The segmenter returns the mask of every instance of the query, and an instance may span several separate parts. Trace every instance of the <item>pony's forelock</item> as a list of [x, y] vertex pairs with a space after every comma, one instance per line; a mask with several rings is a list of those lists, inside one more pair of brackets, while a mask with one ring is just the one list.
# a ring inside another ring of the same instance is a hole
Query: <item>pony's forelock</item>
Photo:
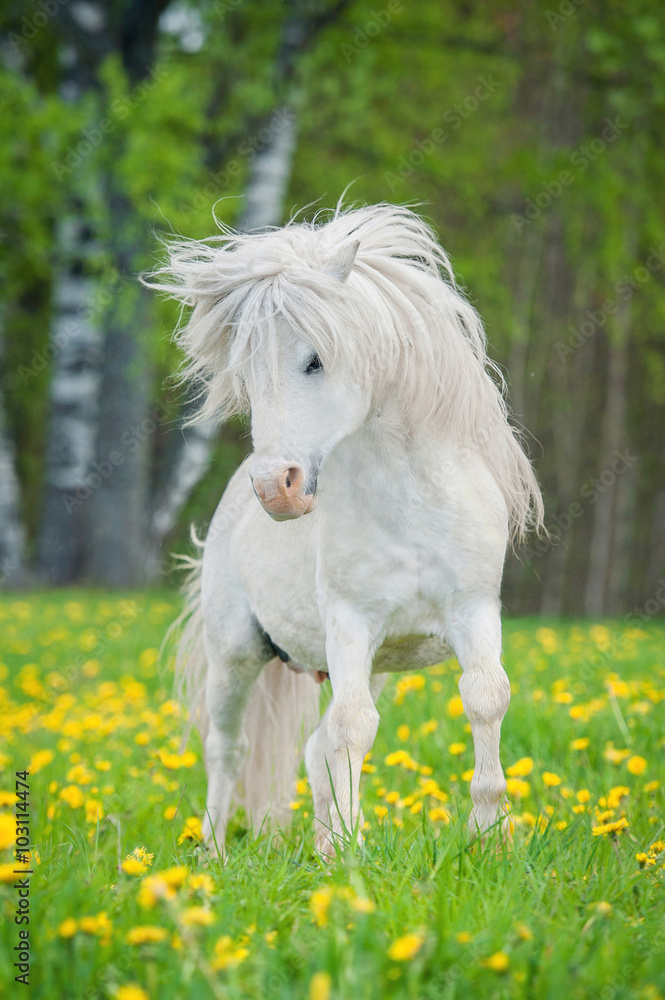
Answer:
[[[186, 322], [181, 323], [175, 336], [187, 359], [180, 378], [200, 387], [202, 419], [226, 418], [249, 407], [241, 376], [258, 351], [276, 358], [277, 321], [283, 318], [319, 354], [325, 369], [369, 386], [376, 409], [387, 399], [399, 402], [406, 421], [416, 427], [426, 421], [431, 430], [480, 452], [506, 498], [513, 536], [521, 539], [530, 528], [543, 526], [543, 502], [531, 465], [508, 419], [501, 370], [487, 357], [485, 334], [478, 314], [456, 288], [450, 262], [429, 226], [409, 208], [380, 204], [318, 214], [312, 222], [295, 222], [260, 233], [239, 234], [220, 224], [221, 234], [204, 241], [180, 240], [168, 245], [168, 262], [153, 273], [150, 286], [167, 292], [192, 309]], [[359, 243], [352, 270], [343, 284], [325, 267], [351, 240]]]

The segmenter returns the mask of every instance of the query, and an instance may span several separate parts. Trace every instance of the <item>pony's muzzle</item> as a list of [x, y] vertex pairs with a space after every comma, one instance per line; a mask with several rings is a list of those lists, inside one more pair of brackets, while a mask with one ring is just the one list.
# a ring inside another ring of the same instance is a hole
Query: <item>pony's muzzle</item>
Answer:
[[311, 511], [316, 503], [316, 490], [305, 491], [306, 483], [305, 471], [301, 465], [294, 463], [272, 475], [260, 477], [251, 477], [254, 491], [262, 506], [272, 518], [279, 521], [297, 518]]

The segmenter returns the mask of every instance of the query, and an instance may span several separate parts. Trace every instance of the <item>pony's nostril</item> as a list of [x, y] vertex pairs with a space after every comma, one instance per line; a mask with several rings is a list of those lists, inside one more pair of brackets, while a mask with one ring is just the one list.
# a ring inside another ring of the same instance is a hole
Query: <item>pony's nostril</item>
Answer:
[[281, 480], [284, 490], [289, 494], [297, 494], [302, 488], [304, 481], [304, 472], [299, 466], [295, 465], [286, 469], [282, 474]]

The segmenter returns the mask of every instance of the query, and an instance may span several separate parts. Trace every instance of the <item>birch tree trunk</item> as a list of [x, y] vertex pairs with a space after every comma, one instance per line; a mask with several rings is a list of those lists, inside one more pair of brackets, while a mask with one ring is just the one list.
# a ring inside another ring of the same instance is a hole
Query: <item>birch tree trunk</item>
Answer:
[[[25, 531], [21, 516], [20, 489], [15, 460], [15, 449], [7, 429], [3, 395], [0, 390], [0, 586], [19, 581], [23, 570], [24, 558]], [[0, 339], [0, 360], [2, 357], [2, 343]]]
[[82, 568], [84, 507], [90, 493], [89, 473], [94, 454], [97, 423], [101, 335], [95, 321], [94, 296], [97, 282], [85, 275], [87, 261], [93, 249], [88, 228], [82, 217], [71, 216], [60, 224], [57, 242], [64, 265], [56, 287], [50, 340], [53, 360], [50, 387], [49, 433], [46, 454], [46, 482], [38, 560], [40, 570], [51, 584], [66, 584], [77, 579]]

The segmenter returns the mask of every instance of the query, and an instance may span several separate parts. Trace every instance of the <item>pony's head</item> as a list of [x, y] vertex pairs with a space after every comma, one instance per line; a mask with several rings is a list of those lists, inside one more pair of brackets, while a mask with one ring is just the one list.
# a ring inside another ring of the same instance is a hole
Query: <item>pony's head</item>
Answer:
[[[333, 365], [330, 371], [305, 331], [300, 331], [278, 312], [266, 326], [254, 352], [242, 366], [237, 376], [250, 404], [253, 451], [249, 468], [254, 491], [265, 510], [276, 520], [292, 519], [311, 512], [316, 504], [318, 472], [327, 455], [340, 440], [357, 429], [367, 417], [371, 402], [370, 393], [351, 378], [342, 378]], [[347, 280], [357, 251], [358, 242], [351, 242], [326, 262], [321, 276], [342, 283]]]
[[157, 270], [150, 283], [194, 308], [177, 336], [188, 360], [182, 376], [199, 384], [202, 404], [196, 419], [212, 419], [250, 410], [254, 448], [250, 469], [256, 495], [266, 510], [277, 519], [295, 518], [314, 509], [318, 471], [335, 444], [358, 428], [369, 414], [386, 414], [407, 428], [449, 438], [480, 452], [505, 496], [514, 534], [520, 537], [532, 523], [542, 524], [542, 500], [531, 466], [508, 422], [500, 372], [487, 356], [483, 327], [477, 313], [456, 288], [449, 261], [427, 224], [408, 208], [383, 204], [333, 212], [324, 222], [296, 223], [259, 233], [240, 234], [222, 226], [222, 235], [207, 240], [171, 243], [167, 265]]

